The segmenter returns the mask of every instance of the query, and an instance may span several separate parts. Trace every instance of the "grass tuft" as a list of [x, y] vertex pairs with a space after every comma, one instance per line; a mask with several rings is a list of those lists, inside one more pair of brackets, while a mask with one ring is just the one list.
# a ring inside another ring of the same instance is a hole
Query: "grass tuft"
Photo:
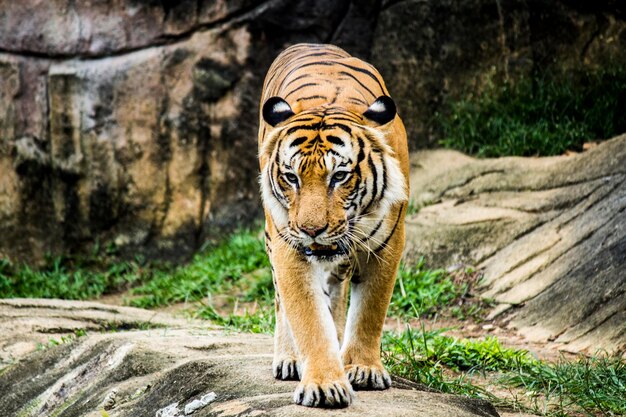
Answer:
[[143, 276], [142, 265], [139, 261], [115, 263], [104, 268], [94, 268], [70, 258], [58, 257], [47, 261], [45, 266], [40, 269], [34, 269], [26, 265], [14, 266], [5, 260], [0, 260], [0, 298], [15, 298], [22, 297], [70, 299], [81, 300], [99, 298], [102, 294], [120, 291], [146, 278]]
[[[402, 333], [389, 332], [385, 333], [383, 344], [388, 365], [398, 370], [400, 375], [428, 385], [428, 381], [412, 378], [409, 372], [416, 372], [419, 377], [419, 369], [424, 367], [428, 369], [443, 367], [455, 372], [494, 371], [508, 371], [527, 367], [538, 362], [527, 351], [507, 348], [503, 347], [495, 337], [490, 337], [480, 340], [459, 339], [441, 334], [445, 331], [441, 329], [435, 330], [417, 330], [408, 326]], [[409, 374], [401, 375], [408, 370]]]
[[442, 269], [433, 270], [426, 268], [424, 258], [420, 258], [416, 265], [410, 266], [404, 263], [400, 267], [390, 306], [391, 315], [403, 316], [408, 315], [427, 316], [432, 314], [442, 307], [448, 306], [463, 291], [455, 285], [446, 271]]
[[490, 84], [480, 94], [474, 95], [469, 94], [457, 101], [449, 102], [443, 111], [435, 116], [435, 125], [442, 135], [441, 145], [481, 157], [558, 155], [568, 150], [580, 151], [584, 142], [611, 138], [626, 131], [626, 66], [608, 65], [603, 69], [548, 73], [535, 78], [524, 78], [514, 83]]
[[432, 317], [439, 314], [449, 315], [461, 320], [471, 318], [476, 321], [482, 321], [485, 311], [493, 304], [492, 300], [483, 299], [472, 294], [473, 288], [482, 275], [470, 268], [460, 269], [454, 272], [449, 272], [443, 269], [429, 269], [422, 258], [414, 265], [401, 264], [389, 309], [391, 315], [399, 317]]
[[587, 415], [621, 416], [626, 414], [626, 362], [618, 356], [611, 356], [602, 355], [593, 357], [580, 357], [575, 361], [561, 360], [555, 363], [536, 362], [529, 366], [521, 368], [519, 372], [506, 374], [501, 380], [502, 385], [524, 388], [526, 395], [533, 400], [533, 411], [538, 412], [547, 409], [555, 415], [566, 415], [565, 410], [575, 410]]
[[181, 302], [196, 302], [215, 294], [222, 294], [236, 291], [240, 292], [245, 290], [245, 286], [251, 284], [244, 279], [246, 275], [255, 272], [254, 284], [250, 288], [251, 294], [261, 294], [264, 290], [268, 298], [271, 293], [271, 276], [269, 270], [269, 262], [265, 252], [263, 240], [259, 238], [256, 231], [244, 230], [232, 235], [227, 239], [219, 244], [211, 245], [195, 256], [191, 263], [167, 271], [155, 271], [151, 280], [140, 286], [133, 289], [132, 293], [139, 296], [131, 301], [132, 306], [149, 308]]

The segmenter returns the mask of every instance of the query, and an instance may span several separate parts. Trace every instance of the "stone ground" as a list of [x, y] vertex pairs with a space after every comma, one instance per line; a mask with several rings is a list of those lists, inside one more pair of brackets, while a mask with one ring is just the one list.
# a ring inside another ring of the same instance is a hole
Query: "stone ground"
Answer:
[[412, 198], [420, 210], [407, 218], [407, 257], [425, 256], [430, 266], [453, 267], [474, 266], [485, 273], [479, 289], [480, 296], [495, 299], [497, 306], [489, 317], [532, 342], [551, 343], [557, 348], [572, 352], [594, 353], [599, 349], [611, 352], [626, 351], [626, 224], [626, 135], [622, 135], [578, 154], [544, 158], [503, 158], [478, 160], [450, 150], [425, 151], [413, 154], [411, 176]]
[[[516, 416], [510, 413], [498, 413], [492, 405], [484, 401], [432, 392], [407, 381], [396, 379], [391, 389], [383, 392], [358, 392], [356, 401], [351, 407], [341, 410], [307, 409], [292, 403], [291, 397], [297, 383], [276, 381], [270, 373], [272, 342], [271, 336], [233, 333], [211, 328], [203, 323], [177, 319], [166, 313], [88, 302], [22, 299], [0, 300], [0, 348], [3, 368], [0, 372], [0, 416], [39, 416], [140, 417], [144, 416], [171, 417], [184, 415], [185, 409], [197, 405], [192, 416], [364, 416]], [[88, 334], [56, 346], [37, 350], [37, 343], [46, 344], [52, 337], [58, 340], [79, 329], [86, 329]]]

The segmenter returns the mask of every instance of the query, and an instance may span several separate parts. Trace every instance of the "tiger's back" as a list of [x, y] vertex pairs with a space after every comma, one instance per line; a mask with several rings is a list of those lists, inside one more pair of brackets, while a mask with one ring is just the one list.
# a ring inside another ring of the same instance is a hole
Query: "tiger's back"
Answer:
[[295, 113], [324, 104], [336, 104], [357, 112], [364, 112], [371, 102], [382, 95], [389, 95], [380, 75], [375, 68], [361, 60], [353, 57], [343, 50], [332, 45], [298, 44], [286, 49], [276, 59], [270, 68], [264, 84], [262, 100], [274, 96], [280, 96], [290, 104]]

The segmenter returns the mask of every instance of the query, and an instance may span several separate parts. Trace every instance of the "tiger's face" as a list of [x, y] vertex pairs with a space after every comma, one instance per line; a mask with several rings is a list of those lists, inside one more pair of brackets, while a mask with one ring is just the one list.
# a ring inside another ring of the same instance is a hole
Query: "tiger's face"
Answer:
[[[264, 114], [268, 104], [274, 106], [263, 115], [270, 124], [278, 119], [265, 146], [261, 151], [261, 157], [265, 162], [261, 177], [264, 201], [272, 216], [282, 238], [311, 261], [332, 261], [340, 259], [359, 247], [376, 226], [376, 219], [381, 219], [392, 204], [405, 198], [404, 178], [391, 149], [384, 141], [384, 126], [366, 117], [367, 113], [357, 114], [342, 108], [328, 106], [305, 111], [295, 115], [286, 102], [269, 99], [264, 108]], [[373, 105], [375, 110], [389, 112], [388, 103]], [[388, 113], [383, 120], [384, 124], [393, 118]]]

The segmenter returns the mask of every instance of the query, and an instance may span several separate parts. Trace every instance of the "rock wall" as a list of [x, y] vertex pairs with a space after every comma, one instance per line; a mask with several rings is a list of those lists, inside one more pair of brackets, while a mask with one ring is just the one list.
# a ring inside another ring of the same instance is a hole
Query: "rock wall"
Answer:
[[86, 3], [62, 0], [15, 2], [0, 0], [0, 236], [0, 257], [17, 260], [39, 261], [47, 254], [88, 251], [94, 243], [118, 246], [123, 254], [143, 253], [151, 257], [178, 259], [189, 255], [217, 230], [231, 228], [258, 217], [256, 142], [258, 100], [264, 73], [281, 48], [300, 41], [337, 43], [355, 55], [372, 60], [386, 78], [408, 127], [412, 148], [433, 144], [429, 121], [445, 96], [458, 94], [469, 86], [478, 86], [490, 77], [522, 74], [553, 61], [574, 65], [589, 64], [623, 52], [626, 41], [623, 7], [613, 1], [596, 2], [591, 10], [570, 1], [497, 1], [476, 0], [464, 2], [425, 0], [385, 1], [318, 0], [307, 2], [242, 0], [228, 1], [102, 1]]
[[540, 158], [520, 158], [474, 159], [451, 150], [428, 150], [413, 154], [411, 180], [413, 201], [423, 208], [407, 217], [407, 257], [414, 259], [424, 255], [431, 266], [458, 268], [468, 264], [476, 267], [484, 274], [477, 289], [481, 297], [492, 299], [497, 304], [488, 318], [495, 318], [533, 342], [553, 342], [553, 346], [567, 351], [594, 354], [599, 350], [619, 354], [626, 351], [626, 273], [626, 135], [621, 135], [580, 154]]

